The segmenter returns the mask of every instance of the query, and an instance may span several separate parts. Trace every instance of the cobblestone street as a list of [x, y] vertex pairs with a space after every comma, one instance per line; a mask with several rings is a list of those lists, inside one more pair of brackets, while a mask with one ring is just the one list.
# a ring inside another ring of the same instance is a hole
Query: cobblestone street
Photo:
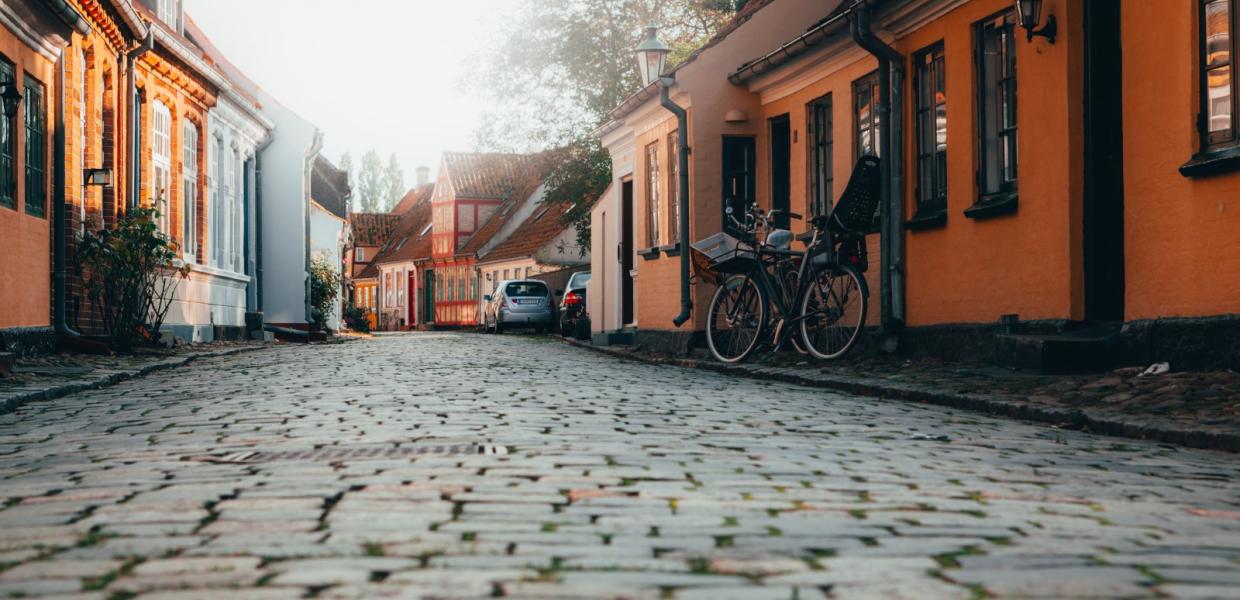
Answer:
[[0, 418], [0, 492], [0, 596], [274, 599], [289, 598], [547, 597], [807, 598], [838, 597], [974, 598], [991, 596], [1240, 597], [1240, 463], [1236, 456], [1063, 431], [967, 413], [610, 358], [543, 338], [430, 333], [393, 335], [332, 345], [290, 345], [202, 361], [107, 388], [28, 405]]

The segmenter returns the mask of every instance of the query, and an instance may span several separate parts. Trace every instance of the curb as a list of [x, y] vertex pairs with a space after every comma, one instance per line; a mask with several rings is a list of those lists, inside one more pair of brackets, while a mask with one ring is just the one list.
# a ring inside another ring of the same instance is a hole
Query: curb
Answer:
[[667, 365], [705, 370], [746, 378], [778, 381], [811, 387], [947, 407], [1047, 424], [1063, 429], [1087, 431], [1091, 433], [1172, 444], [1193, 448], [1240, 453], [1240, 433], [1212, 432], [1138, 424], [1076, 410], [1067, 410], [1023, 402], [996, 399], [986, 396], [941, 392], [913, 386], [892, 384], [879, 384], [866, 380], [826, 376], [806, 377], [791, 370], [768, 367], [740, 367], [693, 359], [651, 357], [632, 351], [595, 346], [578, 340], [559, 338], [564, 343], [618, 358], [656, 365]]
[[259, 346], [235, 348], [221, 351], [196, 353], [159, 361], [133, 369], [109, 372], [105, 374], [94, 376], [85, 381], [74, 382], [41, 389], [18, 393], [0, 398], [0, 415], [12, 413], [22, 406], [31, 402], [51, 400], [82, 391], [109, 387], [128, 380], [144, 377], [154, 372], [186, 365], [202, 358], [211, 358], [227, 356], [269, 348], [268, 344]]

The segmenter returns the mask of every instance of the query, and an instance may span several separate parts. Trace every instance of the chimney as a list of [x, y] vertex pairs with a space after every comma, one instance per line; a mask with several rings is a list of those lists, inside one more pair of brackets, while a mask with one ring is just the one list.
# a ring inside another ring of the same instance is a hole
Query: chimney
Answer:
[[430, 170], [429, 167], [423, 166], [416, 167], [416, 185], [421, 186], [427, 184], [429, 181], [429, 174]]

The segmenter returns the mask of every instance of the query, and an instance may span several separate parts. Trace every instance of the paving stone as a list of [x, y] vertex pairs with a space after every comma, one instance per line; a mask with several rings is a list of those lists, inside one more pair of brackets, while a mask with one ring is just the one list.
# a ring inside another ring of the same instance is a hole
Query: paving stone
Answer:
[[96, 578], [115, 571], [122, 566], [123, 561], [117, 560], [58, 560], [52, 559], [21, 564], [0, 573], [0, 582], [39, 580], [70, 579], [81, 579]]

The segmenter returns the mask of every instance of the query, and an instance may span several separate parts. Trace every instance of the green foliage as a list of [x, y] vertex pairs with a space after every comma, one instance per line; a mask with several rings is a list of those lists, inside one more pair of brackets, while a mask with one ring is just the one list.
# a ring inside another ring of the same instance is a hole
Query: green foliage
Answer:
[[346, 325], [352, 330], [366, 333], [370, 332], [370, 326], [366, 311], [364, 308], [351, 304], [344, 309], [343, 319]]
[[388, 212], [398, 203], [403, 196], [406, 190], [404, 182], [404, 173], [394, 152], [389, 158], [388, 163], [384, 170], [384, 194], [383, 211]]
[[641, 87], [633, 52], [648, 25], [659, 26], [659, 36], [672, 50], [667, 67], [677, 64], [708, 41], [745, 4], [745, 0], [541, 0], [520, 4], [498, 42], [477, 59], [473, 75], [476, 86], [491, 105], [475, 138], [479, 150], [521, 152], [552, 148], [552, 168], [547, 181], [547, 195], [552, 202], [578, 203], [567, 217], [574, 223], [582, 248], [589, 247], [589, 209], [610, 181], [610, 157], [591, 134], [604, 120], [608, 112]]
[[366, 152], [363, 156], [356, 190], [359, 212], [373, 213], [382, 211], [384, 203], [383, 197], [386, 192], [384, 182], [384, 166], [377, 152], [372, 149]]
[[336, 299], [339, 293], [341, 280], [338, 270], [325, 256], [317, 256], [312, 260], [310, 281], [311, 287], [311, 318], [316, 329], [325, 329], [327, 317], [331, 314]]
[[156, 223], [160, 215], [155, 208], [139, 208], [131, 211], [111, 229], [88, 228], [80, 237], [75, 259], [77, 273], [81, 277], [87, 298], [116, 349], [126, 352], [143, 341], [158, 342], [160, 330], [178, 285], [191, 272], [188, 264], [178, 264], [176, 244], [159, 231]]

